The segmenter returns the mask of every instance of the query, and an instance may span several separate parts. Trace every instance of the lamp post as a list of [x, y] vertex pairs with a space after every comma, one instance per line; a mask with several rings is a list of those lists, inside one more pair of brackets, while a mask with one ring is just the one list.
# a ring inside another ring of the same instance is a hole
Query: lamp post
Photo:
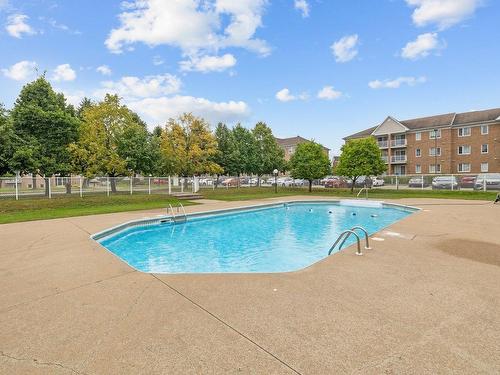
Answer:
[[274, 182], [275, 189], [275, 193], [277, 193], [277, 180], [278, 170], [276, 169], [274, 169], [273, 172], [275, 179], [275, 184]]

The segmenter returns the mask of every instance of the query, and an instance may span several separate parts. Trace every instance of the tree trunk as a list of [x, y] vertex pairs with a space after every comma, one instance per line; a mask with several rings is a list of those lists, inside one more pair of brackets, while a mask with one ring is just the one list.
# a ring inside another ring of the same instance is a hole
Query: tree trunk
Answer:
[[110, 185], [111, 191], [112, 193], [116, 193], [117, 192], [116, 185], [116, 181], [114, 177], [110, 177]]
[[32, 189], [35, 190], [37, 185], [37, 176], [38, 175], [34, 174], [32, 176]]
[[261, 185], [261, 175], [258, 175], [257, 178], [257, 187], [260, 187]]
[[309, 192], [312, 192], [312, 180], [308, 180], [309, 182], [309, 190], [308, 188]]
[[216, 174], [215, 188], [214, 186], [215, 190], [218, 186], [220, 175], [218, 174]]
[[352, 180], [351, 190], [351, 194], [355, 193], [354, 192], [354, 189], [357, 178], [358, 177], [354, 177]]
[[49, 178], [45, 177], [44, 179], [45, 183], [45, 196], [47, 197], [49, 196], [49, 192], [50, 176]]
[[72, 192], [72, 184], [71, 177], [67, 177], [67, 180], [65, 182], [66, 194], [71, 194]]

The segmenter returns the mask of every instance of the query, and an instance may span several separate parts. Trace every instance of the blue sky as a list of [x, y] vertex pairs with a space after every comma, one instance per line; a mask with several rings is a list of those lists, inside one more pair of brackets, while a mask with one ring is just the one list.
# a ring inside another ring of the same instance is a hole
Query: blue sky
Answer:
[[283, 137], [299, 135], [319, 141], [338, 154], [344, 136], [380, 122], [388, 115], [403, 119], [440, 113], [466, 111], [500, 106], [499, 41], [500, 0], [379, 0], [375, 1], [307, 0], [148, 0], [137, 1], [0, 0], [0, 102], [11, 108], [22, 85], [35, 77], [35, 68], [44, 71], [55, 87], [66, 94], [70, 102], [77, 103], [84, 95], [98, 99], [106, 92], [116, 92], [151, 125], [162, 124], [170, 117], [184, 111], [192, 111], [207, 118], [214, 124], [220, 119], [232, 125], [238, 121], [249, 127], [259, 120], [268, 123], [276, 135]]

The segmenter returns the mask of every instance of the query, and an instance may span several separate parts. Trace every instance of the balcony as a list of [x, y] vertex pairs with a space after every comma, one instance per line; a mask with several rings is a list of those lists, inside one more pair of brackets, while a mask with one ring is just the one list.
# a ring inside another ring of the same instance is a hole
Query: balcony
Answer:
[[380, 149], [381, 148], [388, 148], [388, 141], [386, 140], [384, 141], [379, 141], [377, 142]]
[[400, 163], [406, 163], [407, 161], [407, 156], [405, 155], [393, 155], [395, 156], [391, 156], [391, 163], [395, 164]]
[[381, 157], [385, 164], [388, 164], [388, 156], [381, 156]]
[[406, 147], [407, 145], [407, 140], [405, 139], [393, 139], [395, 140], [391, 140], [391, 147]]

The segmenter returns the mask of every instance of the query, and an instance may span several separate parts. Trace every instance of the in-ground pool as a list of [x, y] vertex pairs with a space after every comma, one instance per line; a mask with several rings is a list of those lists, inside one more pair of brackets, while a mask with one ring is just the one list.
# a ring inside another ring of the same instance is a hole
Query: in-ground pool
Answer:
[[[343, 231], [357, 225], [362, 226], [371, 234], [405, 217], [414, 211], [410, 208], [391, 206], [380, 204], [369, 207], [341, 202], [296, 202], [211, 214], [196, 215], [188, 218], [186, 222], [178, 223], [154, 221], [130, 223], [125, 228], [101, 233], [94, 236], [101, 244], [137, 270], [145, 272], [160, 273], [206, 273], [229, 272], [283, 272], [301, 269], [326, 257], [332, 244]], [[352, 235], [348, 243], [355, 242]]]

